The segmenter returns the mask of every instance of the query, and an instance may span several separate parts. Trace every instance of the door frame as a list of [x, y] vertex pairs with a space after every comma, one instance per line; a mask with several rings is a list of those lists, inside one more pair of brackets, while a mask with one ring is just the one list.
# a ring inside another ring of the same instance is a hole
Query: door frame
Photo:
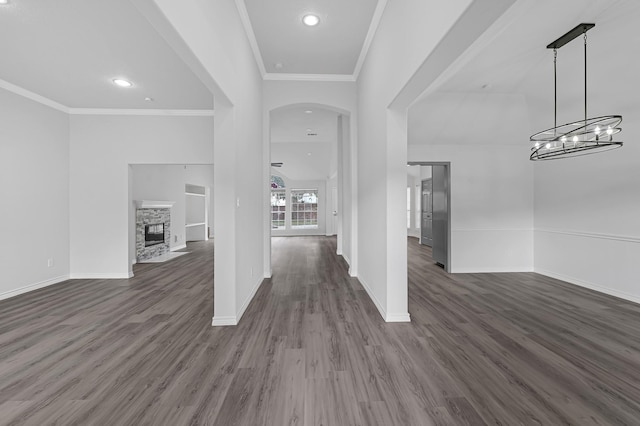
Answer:
[[451, 215], [452, 208], [451, 201], [451, 162], [435, 161], [409, 161], [406, 163], [410, 166], [445, 166], [445, 173], [449, 184], [447, 188], [447, 207], [448, 205], [447, 214], [447, 262], [444, 269], [447, 273], [451, 273], [452, 265], [452, 247], [451, 228], [452, 230]]

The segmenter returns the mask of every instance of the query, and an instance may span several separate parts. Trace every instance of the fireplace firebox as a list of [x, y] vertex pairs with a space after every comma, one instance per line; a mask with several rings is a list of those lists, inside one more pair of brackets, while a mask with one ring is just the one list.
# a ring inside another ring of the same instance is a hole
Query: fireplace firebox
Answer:
[[164, 243], [165, 239], [164, 223], [158, 223], [152, 224], [145, 225], [145, 247], [151, 246]]

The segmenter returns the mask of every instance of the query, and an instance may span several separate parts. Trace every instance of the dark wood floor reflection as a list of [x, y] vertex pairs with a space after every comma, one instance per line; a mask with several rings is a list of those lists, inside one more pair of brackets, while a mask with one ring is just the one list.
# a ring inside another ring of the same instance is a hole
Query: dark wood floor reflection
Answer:
[[137, 265], [133, 280], [74, 280], [0, 302], [0, 424], [157, 425], [207, 424], [230, 425], [484, 425], [640, 424], [640, 306], [531, 273], [449, 275], [431, 262], [429, 249], [409, 238], [410, 324], [385, 324], [358, 281], [348, 276], [346, 266], [335, 254], [335, 239], [322, 237], [273, 238], [273, 278], [264, 282], [238, 327], [211, 328], [213, 243], [190, 244], [190, 254], [159, 265]]

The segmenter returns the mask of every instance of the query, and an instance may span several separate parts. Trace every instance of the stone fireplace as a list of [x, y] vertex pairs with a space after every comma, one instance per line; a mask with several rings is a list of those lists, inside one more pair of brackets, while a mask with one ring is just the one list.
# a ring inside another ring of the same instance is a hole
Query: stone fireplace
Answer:
[[138, 262], [150, 259], [168, 253], [170, 250], [171, 232], [170, 234], [171, 220], [171, 206], [175, 203], [168, 201], [144, 201], [137, 201], [136, 218], [136, 258]]

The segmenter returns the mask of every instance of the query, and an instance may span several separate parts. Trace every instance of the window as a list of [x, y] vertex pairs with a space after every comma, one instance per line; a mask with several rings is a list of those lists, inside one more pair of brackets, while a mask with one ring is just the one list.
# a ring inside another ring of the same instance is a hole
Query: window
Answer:
[[285, 229], [285, 222], [286, 200], [285, 189], [272, 189], [271, 194], [271, 225], [272, 229]]
[[308, 189], [304, 190], [291, 190], [291, 225], [292, 229], [313, 229], [318, 228], [318, 204], [317, 189]]
[[283, 179], [279, 176], [275, 175], [271, 175], [271, 188], [274, 189], [285, 188], [285, 184]]
[[415, 228], [420, 230], [421, 226], [421, 186], [420, 184], [416, 184], [415, 189], [415, 200], [414, 204], [415, 216]]

